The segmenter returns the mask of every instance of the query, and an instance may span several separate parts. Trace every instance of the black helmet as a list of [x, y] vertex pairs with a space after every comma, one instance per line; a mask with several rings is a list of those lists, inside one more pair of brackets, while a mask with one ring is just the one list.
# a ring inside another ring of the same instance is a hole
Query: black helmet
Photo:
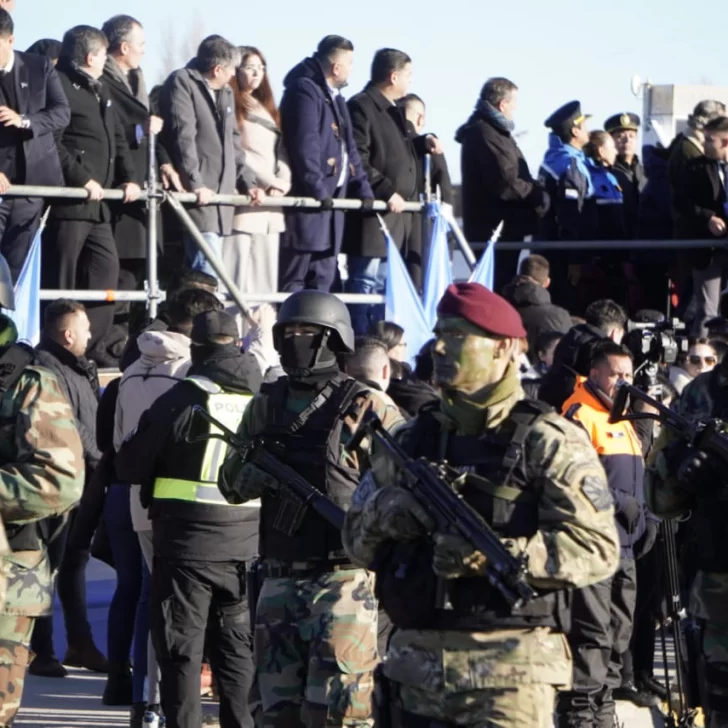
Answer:
[[4, 256], [0, 255], [0, 307], [9, 310], [15, 310], [15, 302], [14, 289], [10, 270]]
[[350, 314], [345, 304], [335, 295], [315, 290], [302, 290], [291, 295], [281, 305], [273, 331], [277, 349], [278, 334], [283, 326], [295, 323], [321, 326], [334, 332], [337, 336], [332, 338], [332, 349], [340, 353], [352, 353], [354, 349], [354, 332], [352, 328]]

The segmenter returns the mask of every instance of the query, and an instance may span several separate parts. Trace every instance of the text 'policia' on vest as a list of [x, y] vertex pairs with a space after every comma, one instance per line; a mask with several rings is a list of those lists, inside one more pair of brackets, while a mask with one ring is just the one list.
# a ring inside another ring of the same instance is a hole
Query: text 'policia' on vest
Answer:
[[[226, 507], [230, 506], [218, 489], [217, 483], [219, 470], [227, 454], [228, 445], [219, 439], [209, 439], [206, 443], [204, 453], [200, 467], [194, 479], [166, 477], [157, 477], [154, 483], [153, 498], [157, 500], [176, 500], [194, 503], [218, 505]], [[198, 376], [191, 376], [184, 379], [207, 394], [206, 408], [209, 414], [233, 431], [237, 429], [246, 407], [252, 396], [227, 392], [219, 385], [207, 378]], [[211, 426], [211, 435], [215, 428]]]

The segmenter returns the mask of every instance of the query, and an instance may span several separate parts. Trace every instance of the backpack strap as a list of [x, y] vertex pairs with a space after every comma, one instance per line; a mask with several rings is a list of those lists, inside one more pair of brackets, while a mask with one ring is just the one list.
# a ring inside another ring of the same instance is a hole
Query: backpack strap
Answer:
[[543, 416], [555, 411], [551, 406], [539, 400], [531, 399], [523, 399], [516, 403], [506, 421], [508, 425], [507, 430], [510, 436], [501, 463], [498, 481], [505, 483], [509, 481], [515, 468], [522, 460], [525, 441], [536, 422]]

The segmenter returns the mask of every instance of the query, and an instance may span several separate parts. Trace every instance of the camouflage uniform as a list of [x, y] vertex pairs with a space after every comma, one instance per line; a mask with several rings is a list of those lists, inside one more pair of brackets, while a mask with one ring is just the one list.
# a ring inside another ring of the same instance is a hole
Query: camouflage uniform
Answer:
[[[494, 728], [551, 728], [556, 691], [572, 685], [572, 659], [565, 635], [541, 626], [527, 629], [501, 629], [479, 632], [401, 629], [394, 632], [383, 667], [384, 675], [392, 682], [397, 697], [393, 709], [395, 726], [488, 726]], [[532, 585], [551, 590], [585, 587], [613, 575], [619, 561], [619, 544], [614, 522], [614, 513], [604, 471], [584, 432], [555, 413], [541, 415], [530, 430], [523, 449], [529, 486], [538, 492], [539, 529], [532, 538], [508, 539], [516, 551], [527, 553]], [[386, 507], [378, 496], [380, 487], [396, 484], [399, 477], [391, 461], [378, 455], [375, 447], [372, 457], [372, 476], [363, 479], [347, 516], [343, 534], [345, 549], [354, 563], [371, 564], [383, 539], [378, 527]], [[524, 395], [518, 384], [510, 396], [487, 409], [485, 430], [498, 427]], [[396, 431], [396, 438], [408, 452], [417, 452], [412, 435], [417, 429], [418, 418]], [[456, 423], [441, 412], [435, 413], [441, 432], [458, 432]]]
[[[709, 714], [708, 728], [728, 728], [728, 572], [707, 571], [700, 569], [692, 584], [689, 606], [690, 614], [703, 622], [702, 651], [705, 667], [708, 703], [713, 702], [713, 708], [707, 707]], [[695, 517], [705, 509], [713, 510], [719, 519], [723, 517], [721, 498], [715, 495], [698, 499], [679, 484], [675, 475], [676, 463], [670, 458], [668, 445], [675, 441], [675, 435], [667, 428], [663, 428], [649, 460], [645, 491], [647, 504], [654, 514], [667, 518], [676, 518], [693, 510]], [[676, 405], [677, 412], [691, 421], [719, 418], [728, 422], [728, 373], [722, 365], [711, 372], [703, 374], [688, 384]], [[728, 540], [728, 527], [725, 527], [722, 541], [717, 547], [724, 551]], [[696, 525], [697, 530], [706, 530], [701, 525]], [[716, 524], [720, 531], [724, 524]]]
[[0, 726], [10, 725], [20, 706], [29, 654], [29, 643], [35, 617], [51, 613], [53, 597], [52, 577], [45, 549], [30, 551], [11, 551], [5, 532], [5, 527], [28, 524], [70, 510], [80, 499], [84, 481], [84, 464], [82, 443], [76, 429], [74, 415], [54, 375], [44, 368], [28, 366], [13, 387], [0, 397], [0, 506], [3, 524], [0, 552], [2, 556], [2, 592], [4, 597], [0, 614]]
[[[254, 649], [262, 708], [261, 725], [267, 728], [342, 726], [353, 728], [373, 725], [371, 714], [374, 669], [378, 661], [377, 644], [377, 605], [374, 595], [373, 575], [365, 570], [351, 567], [311, 574], [311, 564], [306, 562], [278, 563], [268, 559], [263, 565], [269, 569], [292, 567], [302, 572], [301, 577], [265, 578], [257, 604]], [[364, 390], [355, 397], [342, 426], [340, 462], [353, 469], [361, 469], [362, 452], [350, 454], [345, 449], [365, 411], [371, 407], [389, 429], [403, 422], [398, 407], [385, 395]], [[234, 452], [222, 467], [219, 488], [230, 503], [245, 502], [262, 496], [263, 488], [239, 478], [242, 462]], [[237, 434], [244, 440], [251, 441], [265, 429], [270, 420], [268, 396], [263, 391], [254, 397], [245, 412]], [[312, 402], [315, 392], [301, 394], [290, 389], [284, 408], [298, 415]]]

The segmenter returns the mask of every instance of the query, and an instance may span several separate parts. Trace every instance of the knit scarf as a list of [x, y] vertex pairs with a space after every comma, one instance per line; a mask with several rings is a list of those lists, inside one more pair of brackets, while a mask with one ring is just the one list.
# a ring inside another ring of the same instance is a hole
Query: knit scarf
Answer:
[[503, 413], [509, 411], [508, 402], [521, 393], [517, 364], [513, 363], [507, 369], [502, 379], [490, 386], [472, 395], [467, 395], [455, 390], [443, 392], [441, 409], [443, 414], [454, 430], [463, 435], [480, 435], [488, 428], [497, 424], [504, 418]]
[[116, 60], [112, 57], [108, 55], [106, 63], [105, 70], [111, 76], [124, 85], [131, 95], [148, 110], [149, 108], [149, 102], [144, 77], [141, 69], [134, 69], [129, 71], [128, 74], [123, 71]]
[[497, 109], [484, 99], [480, 99], [477, 103], [475, 109], [476, 113], [485, 119], [490, 121], [496, 126], [506, 132], [511, 133], [515, 127], [514, 121], [508, 119]]

